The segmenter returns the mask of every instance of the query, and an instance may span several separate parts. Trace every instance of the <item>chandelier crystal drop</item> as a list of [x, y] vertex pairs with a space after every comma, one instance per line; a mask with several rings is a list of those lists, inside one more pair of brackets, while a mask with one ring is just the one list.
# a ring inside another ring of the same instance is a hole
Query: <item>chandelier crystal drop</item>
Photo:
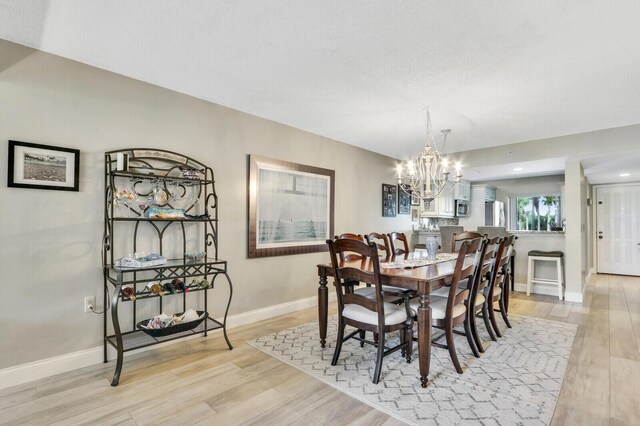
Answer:
[[455, 162], [455, 176], [453, 181], [449, 181], [450, 173], [448, 160], [444, 155], [447, 137], [451, 130], [445, 128], [441, 132], [444, 136], [442, 148], [442, 153], [438, 151], [436, 142], [432, 132], [429, 110], [427, 108], [427, 137], [424, 149], [414, 158], [398, 165], [397, 178], [401, 190], [414, 197], [422, 199], [426, 207], [436, 198], [453, 190], [454, 186], [461, 180], [462, 176], [460, 162]]

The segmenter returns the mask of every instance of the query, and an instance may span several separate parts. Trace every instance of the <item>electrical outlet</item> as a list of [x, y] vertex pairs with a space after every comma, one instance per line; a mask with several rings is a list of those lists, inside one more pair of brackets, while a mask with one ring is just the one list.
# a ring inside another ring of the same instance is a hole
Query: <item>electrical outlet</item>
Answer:
[[94, 296], [88, 296], [84, 298], [84, 312], [87, 313], [95, 311], [96, 307], [96, 297]]

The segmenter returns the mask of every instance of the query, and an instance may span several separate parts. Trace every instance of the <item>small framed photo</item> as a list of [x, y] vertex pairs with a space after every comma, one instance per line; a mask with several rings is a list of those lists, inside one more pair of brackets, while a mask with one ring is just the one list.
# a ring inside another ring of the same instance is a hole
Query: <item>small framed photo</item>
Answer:
[[418, 222], [419, 220], [419, 208], [417, 207], [412, 207], [411, 212], [412, 223], [413, 222]]
[[397, 193], [397, 189], [396, 185], [382, 184], [382, 217], [396, 217]]
[[420, 198], [412, 193], [411, 198], [411, 205], [414, 206], [420, 206]]
[[73, 191], [79, 191], [79, 168], [80, 150], [10, 140], [8, 146], [8, 187]]

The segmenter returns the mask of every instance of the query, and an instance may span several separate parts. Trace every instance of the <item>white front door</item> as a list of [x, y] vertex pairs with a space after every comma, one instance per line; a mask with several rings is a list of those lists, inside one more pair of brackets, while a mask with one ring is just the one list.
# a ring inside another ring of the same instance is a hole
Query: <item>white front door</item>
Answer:
[[596, 225], [597, 251], [597, 269], [599, 273], [606, 273], [628, 275], [640, 275], [640, 185], [636, 186], [625, 186], [597, 187], [596, 192], [597, 221]]

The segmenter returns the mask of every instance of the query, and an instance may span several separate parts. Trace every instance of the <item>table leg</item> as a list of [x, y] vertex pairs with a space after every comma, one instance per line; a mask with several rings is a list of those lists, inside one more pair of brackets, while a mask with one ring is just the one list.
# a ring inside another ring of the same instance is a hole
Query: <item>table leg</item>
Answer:
[[417, 312], [418, 322], [418, 351], [421, 386], [426, 389], [430, 367], [431, 341], [431, 314], [430, 299], [429, 295], [430, 291], [430, 287], [429, 283], [420, 283], [418, 288], [420, 305]]
[[325, 348], [327, 332], [328, 301], [328, 297], [327, 278], [326, 274], [322, 273], [319, 278], [318, 299], [318, 314], [319, 330], [321, 347]]

